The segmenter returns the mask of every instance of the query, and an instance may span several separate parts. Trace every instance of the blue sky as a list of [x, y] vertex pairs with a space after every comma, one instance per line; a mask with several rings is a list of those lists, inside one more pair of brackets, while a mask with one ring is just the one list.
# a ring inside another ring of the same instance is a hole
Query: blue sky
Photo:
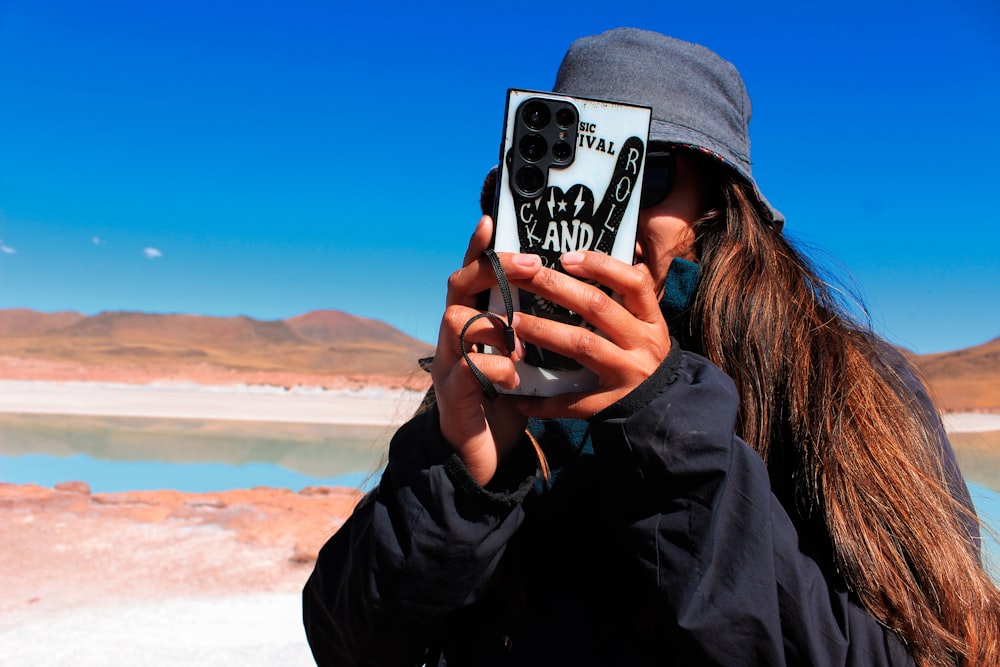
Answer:
[[621, 25], [641, 26], [705, 44], [738, 65], [755, 105], [751, 131], [755, 172], [768, 198], [788, 216], [787, 232], [862, 294], [878, 332], [921, 353], [968, 347], [1000, 336], [1000, 210], [995, 204], [1000, 146], [1000, 6], [993, 0], [806, 3], [659, 3], [641, 2], [427, 3], [112, 1], [0, 0], [0, 306], [43, 310], [179, 312], [278, 319], [325, 307], [383, 320], [423, 340], [435, 340], [447, 275], [458, 265], [477, 219], [480, 179], [497, 157], [506, 87], [549, 88], [562, 55], [573, 38]]

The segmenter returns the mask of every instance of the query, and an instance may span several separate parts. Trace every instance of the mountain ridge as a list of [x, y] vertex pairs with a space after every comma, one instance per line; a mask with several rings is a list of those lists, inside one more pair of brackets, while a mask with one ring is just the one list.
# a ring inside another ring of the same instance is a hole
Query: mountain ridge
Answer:
[[42, 366], [52, 369], [54, 364], [77, 377], [117, 371], [146, 379], [161, 372], [166, 378], [198, 380], [206, 375], [239, 376], [275, 375], [296, 376], [301, 384], [326, 384], [342, 377], [382, 376], [393, 384], [417, 371], [417, 359], [432, 353], [432, 347], [382, 322], [332, 310], [318, 310], [282, 320], [259, 320], [245, 315], [225, 317], [128, 311], [105, 311], [92, 316], [69, 311], [43, 313], [27, 309], [0, 310], [0, 355], [9, 362], [0, 367], [0, 377], [25, 380], [26, 368]]
[[1000, 412], [1000, 336], [984, 343], [959, 350], [921, 355], [910, 355], [910, 359], [922, 376], [939, 408], [947, 412]]
[[[414, 383], [425, 389], [430, 377], [418, 370], [417, 359], [433, 354], [433, 347], [383, 322], [332, 309], [317, 310], [278, 320], [262, 320], [243, 315], [226, 317], [133, 311], [105, 311], [91, 316], [72, 311], [41, 312], [23, 308], [0, 310], [0, 379], [126, 379], [122, 381], [188, 380], [198, 382], [250, 382], [272, 384], [334, 385], [346, 382], [384, 384]], [[922, 377], [942, 412], [1000, 412], [1000, 336], [987, 342], [960, 350], [920, 355], [903, 349]]]

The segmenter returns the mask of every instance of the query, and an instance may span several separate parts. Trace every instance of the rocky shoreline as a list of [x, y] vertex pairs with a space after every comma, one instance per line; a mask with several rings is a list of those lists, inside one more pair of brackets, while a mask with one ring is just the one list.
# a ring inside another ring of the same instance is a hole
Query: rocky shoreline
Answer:
[[[0, 629], [12, 613], [27, 609], [55, 611], [93, 603], [98, 598], [158, 597], [164, 595], [298, 590], [311, 568], [320, 547], [341, 525], [362, 494], [357, 489], [313, 487], [296, 492], [285, 489], [259, 488], [208, 493], [162, 491], [92, 494], [84, 482], [67, 482], [50, 489], [34, 485], [0, 484], [0, 530], [5, 537], [4, 557], [0, 561], [0, 587], [5, 593], [0, 604]], [[195, 543], [203, 543], [203, 549], [192, 549]]]
[[[196, 494], [162, 491], [92, 494], [84, 482], [68, 482], [51, 489], [33, 485], [0, 484], [0, 527], [5, 543], [0, 560], [0, 651], [5, 665], [67, 664], [57, 656], [72, 657], [73, 664], [230, 664], [257, 665], [310, 663], [298, 613], [298, 596], [322, 544], [343, 522], [361, 495], [356, 489], [315, 487], [296, 492], [284, 489], [260, 488]], [[248, 635], [237, 648], [230, 645], [229, 624], [242, 628], [272, 628], [269, 635]], [[65, 626], [57, 648], [31, 639], [52, 634], [53, 624]], [[159, 654], [137, 663], [122, 656], [142, 646]], [[182, 639], [173, 635], [189, 624], [199, 634]], [[156, 631], [138, 634], [145, 625]]]
[[[263, 487], [206, 493], [185, 493], [168, 490], [94, 494], [84, 481], [68, 481], [52, 487], [0, 483], [0, 530], [5, 537], [0, 559], [0, 655], [5, 665], [229, 665], [312, 665], [301, 625], [298, 598], [321, 546], [342, 524], [362, 494], [351, 488], [309, 487], [298, 491]], [[290, 401], [285, 415], [306, 422], [338, 422], [359, 411], [359, 401], [379, 405], [380, 423], [390, 426], [412, 411], [413, 405], [400, 409], [400, 396], [411, 402], [421, 395], [412, 388], [361, 385], [356, 389], [314, 389], [339, 402], [315, 402], [316, 391], [297, 392], [268, 387]], [[199, 394], [199, 404], [212, 404], [218, 418], [240, 419], [236, 404], [254, 395], [245, 384], [228, 386], [234, 403], [211, 402], [221, 390], [195, 384], [182, 389]], [[1000, 430], [1000, 415], [946, 415], [946, 424], [952, 432]], [[157, 410], [180, 395], [155, 391], [116, 376], [113, 380], [130, 388], [130, 403], [147, 403], [143, 411]], [[56, 415], [76, 398], [58, 392], [39, 409]], [[104, 414], [122, 402], [115, 400], [96, 406], [83, 401], [75, 407]], [[14, 410], [26, 397], [7, 391], [0, 409]], [[92, 402], [96, 385], [81, 384], [76, 388]], [[56, 384], [35, 375], [37, 385]]]

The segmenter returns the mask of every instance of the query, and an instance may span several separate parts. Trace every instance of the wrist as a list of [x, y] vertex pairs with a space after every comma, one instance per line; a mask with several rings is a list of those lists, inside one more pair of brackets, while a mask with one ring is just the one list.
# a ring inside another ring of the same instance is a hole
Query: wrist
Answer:
[[671, 338], [671, 348], [667, 356], [660, 365], [652, 374], [625, 396], [592, 416], [588, 421], [595, 423], [606, 421], [610, 419], [627, 417], [645, 406], [667, 386], [673, 383], [677, 377], [677, 371], [680, 364], [682, 352], [676, 339]]
[[468, 444], [462, 448], [456, 448], [456, 453], [474, 481], [484, 488], [493, 478], [496, 473], [498, 464], [495, 448], [473, 444]]

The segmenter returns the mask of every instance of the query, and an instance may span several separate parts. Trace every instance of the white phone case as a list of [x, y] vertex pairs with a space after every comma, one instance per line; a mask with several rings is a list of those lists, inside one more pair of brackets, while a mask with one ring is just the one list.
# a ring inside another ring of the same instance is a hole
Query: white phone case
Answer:
[[[544, 266], [559, 268], [558, 259], [564, 252], [597, 249], [630, 264], [633, 260], [641, 187], [651, 113], [649, 108], [511, 88], [508, 93], [494, 212], [496, 228], [493, 248], [499, 252], [529, 252], [541, 255]], [[514, 392], [497, 387], [498, 392], [547, 396], [594, 389], [598, 377], [575, 361], [529, 345], [528, 358], [517, 365], [521, 386]], [[514, 309], [568, 323], [588, 326], [574, 313], [528, 293], [512, 289]], [[499, 290], [495, 288], [490, 292], [490, 311], [503, 314], [505, 305]]]

